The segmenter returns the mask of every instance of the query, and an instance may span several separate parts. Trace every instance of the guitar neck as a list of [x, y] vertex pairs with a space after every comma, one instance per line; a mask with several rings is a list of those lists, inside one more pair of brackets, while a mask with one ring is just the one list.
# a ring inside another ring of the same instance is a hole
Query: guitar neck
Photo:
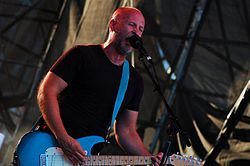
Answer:
[[[81, 166], [103, 165], [110, 165], [108, 166], [117, 165], [148, 165], [152, 164], [151, 157], [152, 156], [119, 156], [113, 155], [115, 156], [101, 155], [94, 155], [92, 156], [88, 156], [87, 155], [86, 160]], [[41, 166], [48, 166], [47, 163], [49, 163], [53, 165], [54, 166], [60, 166], [64, 165], [68, 166], [72, 166], [72, 164], [70, 164], [69, 160], [65, 158], [65, 156], [59, 154], [47, 155], [42, 154], [40, 157]]]
[[87, 157], [87, 161], [83, 164], [86, 165], [148, 165], [152, 164], [151, 160], [151, 156], [109, 156], [103, 155], [105, 156], [99, 155], [101, 156], [91, 156]]
[[147, 165], [152, 164], [150, 156], [88, 156], [86, 162], [82, 165]]

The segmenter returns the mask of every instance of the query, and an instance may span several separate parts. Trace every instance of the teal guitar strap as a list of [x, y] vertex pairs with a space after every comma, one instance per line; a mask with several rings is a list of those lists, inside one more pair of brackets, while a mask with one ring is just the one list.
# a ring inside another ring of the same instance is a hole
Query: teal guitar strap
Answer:
[[108, 139], [111, 129], [113, 128], [114, 122], [118, 113], [123, 100], [125, 95], [125, 93], [127, 89], [129, 78], [129, 63], [126, 59], [123, 65], [122, 74], [120, 83], [116, 99], [113, 112], [111, 123], [111, 125], [110, 125], [107, 137]]

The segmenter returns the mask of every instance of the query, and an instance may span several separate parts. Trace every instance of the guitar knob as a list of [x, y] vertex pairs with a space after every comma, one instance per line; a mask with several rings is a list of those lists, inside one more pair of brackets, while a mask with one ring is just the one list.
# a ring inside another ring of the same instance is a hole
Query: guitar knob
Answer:
[[86, 156], [88, 153], [88, 151], [84, 150]]

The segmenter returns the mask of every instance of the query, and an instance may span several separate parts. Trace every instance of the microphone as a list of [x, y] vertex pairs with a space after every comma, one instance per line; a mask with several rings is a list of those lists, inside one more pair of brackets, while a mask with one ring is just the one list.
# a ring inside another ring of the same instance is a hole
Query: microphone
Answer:
[[147, 52], [143, 46], [143, 42], [141, 38], [142, 37], [139, 37], [135, 32], [131, 32], [134, 34], [132, 36], [128, 38], [130, 44], [134, 49], [138, 49], [141, 55], [144, 55], [142, 56], [146, 57], [147, 60], [151, 62], [152, 58], [147, 54]]
[[134, 34], [132, 36], [128, 38], [130, 44], [133, 48], [138, 49], [143, 46], [143, 44], [142, 40], [136, 33], [132, 32]]

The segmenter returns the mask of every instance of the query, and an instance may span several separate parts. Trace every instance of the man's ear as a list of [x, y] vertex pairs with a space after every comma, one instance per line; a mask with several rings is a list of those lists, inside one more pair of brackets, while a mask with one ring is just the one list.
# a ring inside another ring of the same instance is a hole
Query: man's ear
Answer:
[[109, 25], [111, 32], [116, 30], [116, 29], [115, 26], [116, 28], [116, 24], [117, 22], [113, 19], [112, 19], [109, 24]]

